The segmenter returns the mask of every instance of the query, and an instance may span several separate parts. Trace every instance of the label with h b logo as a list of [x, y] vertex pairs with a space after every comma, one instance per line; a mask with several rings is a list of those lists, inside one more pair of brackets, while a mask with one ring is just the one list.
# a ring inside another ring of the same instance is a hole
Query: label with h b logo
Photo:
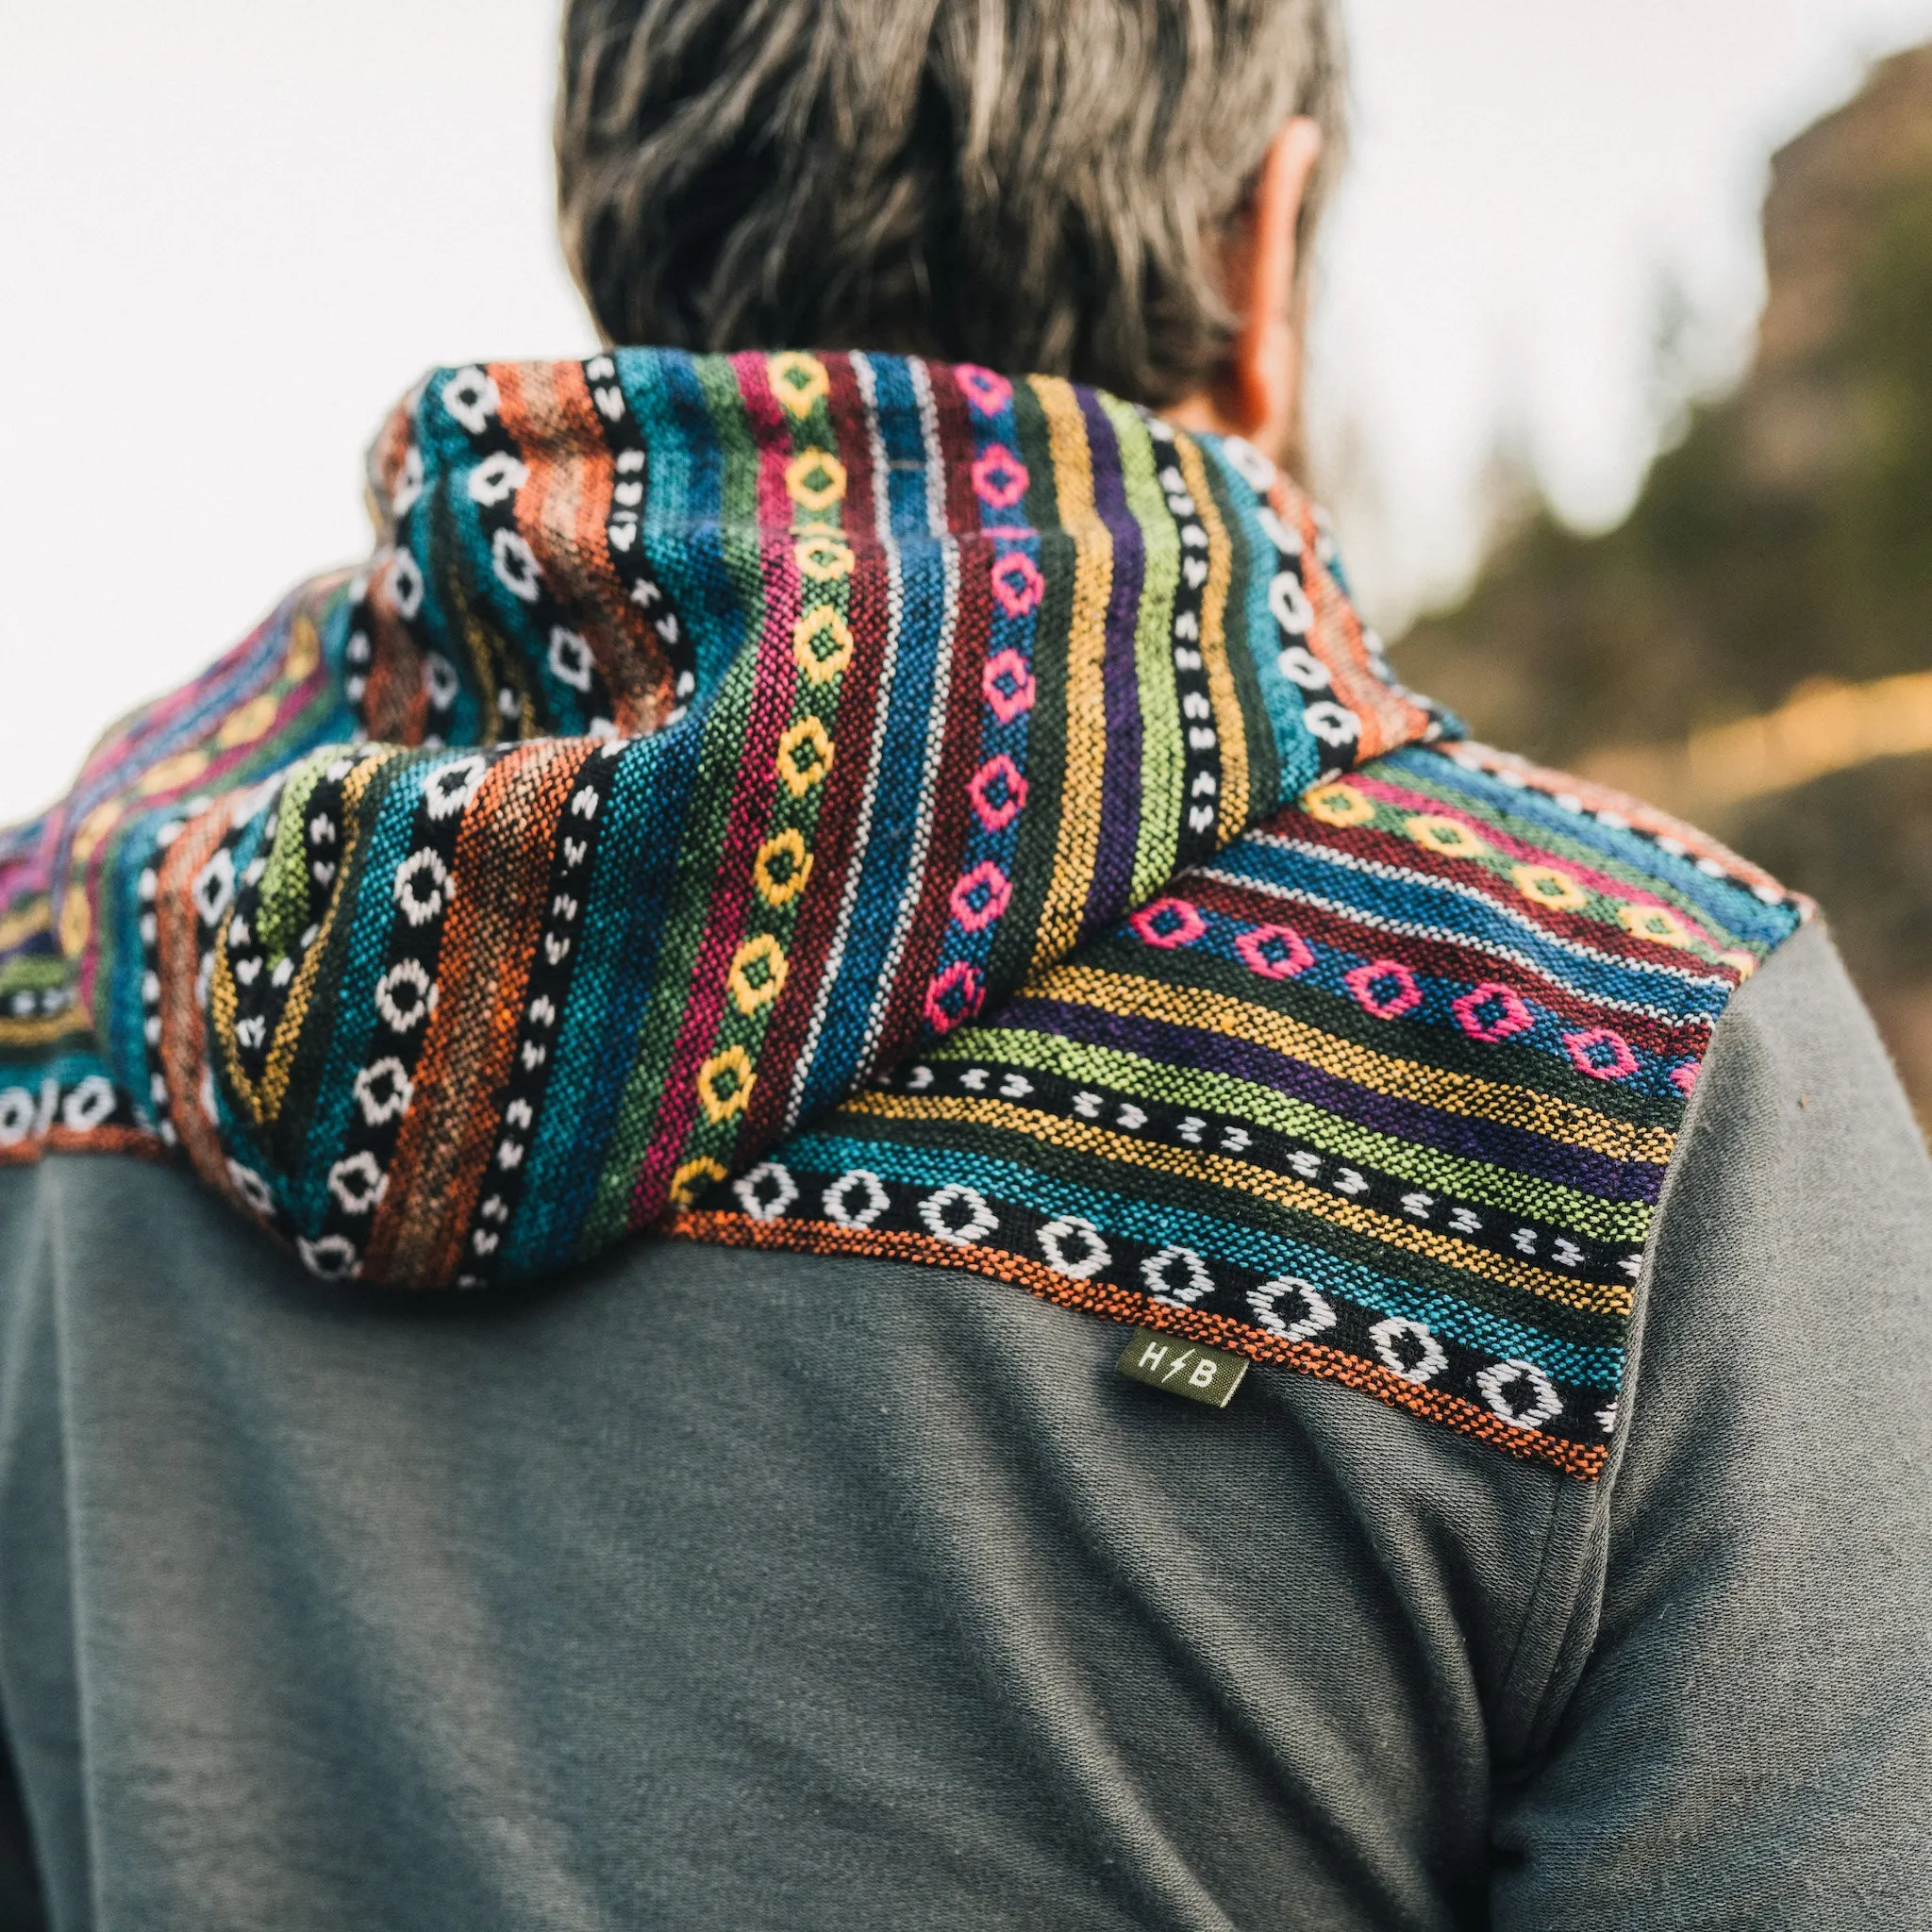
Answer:
[[1116, 1364], [1117, 1374], [1217, 1408], [1226, 1407], [1241, 1382], [1248, 1367], [1247, 1358], [1207, 1347], [1163, 1332], [1139, 1328]]

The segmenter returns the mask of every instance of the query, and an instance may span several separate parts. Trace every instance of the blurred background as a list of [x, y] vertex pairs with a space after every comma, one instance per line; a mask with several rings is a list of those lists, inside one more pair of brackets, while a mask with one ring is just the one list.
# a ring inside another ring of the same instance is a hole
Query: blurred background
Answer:
[[[1927, 1122], [1932, 1122], [1932, 0], [1354, 0], [1356, 161], [1326, 237], [1309, 382], [1313, 481], [1332, 505], [1355, 580], [1407, 679], [1453, 704], [1481, 735], [1636, 791], [1703, 823], [1822, 901]], [[243, 631], [292, 581], [364, 549], [359, 452], [389, 404], [434, 361], [585, 353], [594, 341], [555, 247], [547, 125], [557, 8], [546, 0], [342, 0], [306, 9], [242, 0], [99, 0], [90, 8], [0, 8], [0, 823], [51, 799], [111, 716], [186, 675]]]
[[1821, 903], [1905, 1078], [1924, 1127], [1932, 1129], [1932, 44], [1920, 44], [1874, 65], [1850, 98], [1774, 154], [1760, 227], [1768, 284], [1744, 371], [1714, 389], [1683, 349], [1695, 316], [1678, 283], [1660, 282], [1646, 389], [1659, 446], [1627, 509], [1605, 529], [1577, 528], [1545, 480], [1537, 444], [1507, 418], [1488, 467], [1482, 562], [1474, 583], [1407, 629], [1396, 659], [1404, 678], [1456, 708], [1480, 736], [1624, 789], [1704, 825]]

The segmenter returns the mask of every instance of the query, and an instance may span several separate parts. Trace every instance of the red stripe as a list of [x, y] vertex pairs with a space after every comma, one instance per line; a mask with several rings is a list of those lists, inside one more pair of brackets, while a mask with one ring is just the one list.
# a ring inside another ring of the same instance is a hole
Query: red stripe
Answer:
[[781, 1129], [792, 1078], [825, 973], [850, 870], [863, 857], [858, 846], [859, 803], [866, 780], [888, 648], [897, 641], [890, 634], [890, 575], [884, 553], [873, 535], [875, 509], [869, 418], [848, 355], [822, 356], [832, 387], [828, 400], [840, 457], [847, 471], [843, 536], [855, 554], [855, 569], [847, 583], [848, 623], [855, 641], [854, 658], [841, 683], [831, 772], [823, 783], [811, 888], [804, 896], [788, 951], [787, 985], [773, 1008], [761, 1058], [771, 1072], [755, 1086], [741, 1144], [766, 1143]]
[[1447, 941], [1385, 930], [1313, 905], [1244, 890], [1222, 879], [1185, 879], [1183, 896], [1195, 905], [1256, 924], [1286, 924], [1311, 940], [1367, 960], [1391, 958], [1426, 975], [1469, 986], [1491, 981], [1508, 984], [1559, 1018], [1586, 1027], [1610, 1024], [1632, 1044], [1665, 1058], [1703, 1051], [1712, 1025], [1708, 1015], [1687, 1014], [1675, 1024], [1620, 1010], [1580, 995], [1520, 963]]
[[[644, 1152], [632, 1191], [630, 1224], [641, 1226], [662, 1211], [674, 1170], [689, 1140], [698, 1105], [695, 1084], [700, 1066], [712, 1049], [724, 1010], [729, 964], [753, 918], [753, 861], [774, 823], [777, 787], [775, 763], [778, 740], [792, 715], [800, 675], [791, 655], [791, 632], [801, 608], [801, 586], [789, 529], [790, 507], [783, 475], [791, 452], [781, 407], [769, 389], [763, 357], [744, 353], [732, 358], [757, 453], [760, 514], [758, 572], [764, 602], [748, 716], [739, 744], [730, 811], [715, 860], [709, 916], [693, 958], [684, 1007], [658, 1098], [656, 1129]], [[760, 1058], [758, 1085], [784, 1075]], [[814, 878], [807, 893], [819, 890], [814, 854]], [[739, 1141], [742, 1143], [744, 1117], [739, 1116]]]

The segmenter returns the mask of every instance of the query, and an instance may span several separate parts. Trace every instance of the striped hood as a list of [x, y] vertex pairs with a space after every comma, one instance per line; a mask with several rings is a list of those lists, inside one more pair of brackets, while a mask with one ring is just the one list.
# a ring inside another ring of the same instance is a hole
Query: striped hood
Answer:
[[706, 357], [635, 349], [578, 361], [438, 370], [391, 415], [370, 458], [378, 549], [365, 572], [306, 586], [200, 681], [127, 720], [98, 748], [62, 806], [0, 842], [0, 1159], [58, 1148], [179, 1151], [240, 1208], [291, 1241], [318, 1274], [419, 1287], [521, 1281], [584, 1258], [753, 1171], [785, 1137], [1053, 969], [1311, 788], [1445, 730], [1442, 716], [1398, 687], [1345, 595], [1321, 518], [1292, 483], [1242, 443], [1174, 431], [1143, 410], [1067, 382], [863, 354]]

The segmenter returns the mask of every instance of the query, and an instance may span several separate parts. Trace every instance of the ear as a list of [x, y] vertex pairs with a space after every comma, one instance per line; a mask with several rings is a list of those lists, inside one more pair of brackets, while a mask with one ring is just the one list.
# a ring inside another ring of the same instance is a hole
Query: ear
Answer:
[[1319, 125], [1306, 116], [1287, 121], [1270, 143], [1248, 205], [1239, 218], [1224, 252], [1225, 298], [1239, 319], [1239, 330], [1225, 366], [1210, 387], [1162, 412], [1182, 426], [1238, 433], [1277, 458], [1291, 454], [1297, 440], [1303, 322], [1297, 245], [1301, 213], [1309, 180], [1323, 150]]
[[1240, 432], [1273, 453], [1293, 441], [1298, 413], [1303, 335], [1297, 250], [1300, 217], [1307, 185], [1322, 152], [1322, 132], [1312, 119], [1298, 117], [1285, 124], [1271, 144], [1259, 175], [1248, 216], [1243, 282], [1229, 291], [1242, 324], [1230, 358]]

